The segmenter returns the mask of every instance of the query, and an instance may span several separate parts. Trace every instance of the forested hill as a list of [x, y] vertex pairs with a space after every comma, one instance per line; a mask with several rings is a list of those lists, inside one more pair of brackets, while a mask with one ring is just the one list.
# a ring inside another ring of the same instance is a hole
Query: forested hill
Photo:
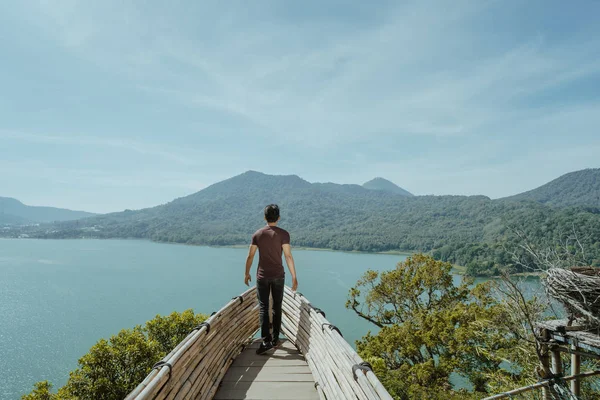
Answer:
[[538, 243], [552, 243], [575, 225], [586, 234], [585, 239], [590, 263], [600, 265], [600, 215], [577, 209], [556, 209], [533, 202], [494, 201], [484, 196], [418, 196], [410, 197], [378, 190], [370, 190], [358, 185], [342, 185], [330, 183], [310, 183], [296, 176], [271, 176], [251, 171], [213, 185], [199, 192], [154, 208], [103, 215], [75, 222], [61, 223], [30, 233], [37, 237], [58, 238], [89, 236], [104, 238], [145, 238], [159, 241], [211, 245], [248, 244], [252, 233], [263, 224], [262, 209], [268, 203], [278, 203], [282, 211], [281, 226], [291, 232], [293, 245], [343, 250], [378, 251], [398, 250], [405, 251], [431, 251], [437, 258], [468, 266], [471, 274], [489, 274], [511, 265], [511, 260], [503, 246], [517, 247], [510, 229], [520, 229]]
[[574, 206], [579, 206], [600, 209], [600, 168], [595, 169], [587, 169], [574, 172], [568, 173], [536, 189], [513, 196], [505, 198], [505, 200], [528, 200], [559, 207]]
[[375, 190], [387, 191], [387, 192], [399, 194], [407, 196], [413, 196], [411, 193], [400, 187], [390, 181], [380, 177], [377, 177], [367, 182], [362, 185], [363, 187], [368, 189]]
[[38, 223], [58, 221], [74, 220], [96, 215], [91, 213], [51, 207], [28, 206], [15, 199], [6, 197], [0, 197], [0, 224], [11, 224]]

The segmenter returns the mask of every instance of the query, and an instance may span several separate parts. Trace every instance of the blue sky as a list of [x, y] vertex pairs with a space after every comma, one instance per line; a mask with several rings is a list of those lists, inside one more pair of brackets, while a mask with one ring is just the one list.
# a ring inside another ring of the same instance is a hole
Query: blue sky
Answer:
[[222, 2], [178, 1], [47, 1], [1, 2], [0, 13], [0, 196], [15, 197], [31, 205], [48, 205], [99, 212], [145, 207], [164, 203], [250, 169], [272, 174], [296, 174], [312, 182], [360, 183], [380, 175], [416, 194], [483, 194], [495, 198], [531, 189], [567, 172], [600, 165], [600, 1], [511, 1], [259, 1]]

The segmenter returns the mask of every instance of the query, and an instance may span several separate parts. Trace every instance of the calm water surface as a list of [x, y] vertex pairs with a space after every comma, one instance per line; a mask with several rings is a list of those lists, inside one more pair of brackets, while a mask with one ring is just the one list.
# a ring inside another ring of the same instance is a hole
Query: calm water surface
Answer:
[[[77, 368], [77, 361], [99, 338], [107, 338], [123, 329], [144, 323], [158, 314], [166, 314], [191, 308], [196, 312], [208, 313], [217, 310], [234, 296], [247, 289], [242, 280], [247, 249], [198, 247], [125, 240], [0, 240], [0, 374], [0, 399], [19, 399], [22, 394], [29, 392], [36, 381], [50, 380], [56, 388], [65, 384], [69, 371]], [[329, 320], [340, 328], [351, 345], [373, 327], [344, 308], [348, 290], [367, 269], [383, 270], [392, 268], [406, 256], [301, 250], [294, 252], [298, 273], [299, 289], [311, 302], [325, 311]]]

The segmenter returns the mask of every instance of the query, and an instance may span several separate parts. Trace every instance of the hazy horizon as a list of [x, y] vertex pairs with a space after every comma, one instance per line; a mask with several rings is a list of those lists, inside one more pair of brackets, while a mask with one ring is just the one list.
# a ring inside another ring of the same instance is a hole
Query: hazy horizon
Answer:
[[[84, 211], [101, 214], [124, 211], [124, 210], [129, 209], [137, 210], [137, 208], [125, 207], [121, 209], [106, 211], [100, 211], [77, 209], [70, 209], [74, 211]], [[437, 196], [452, 195], [464, 195], [466, 194], [454, 193], [450, 194], [442, 193], [437, 194], [429, 193], [416, 194], [411, 192], [414, 196], [422, 196], [433, 195]], [[64, 207], [48, 204], [34, 204], [26, 202], [21, 199], [15, 198], [23, 203], [28, 206], [42, 206], [64, 208]], [[249, 170], [225, 179], [227, 179], [249, 172], [257, 172], [263, 174], [272, 176], [281, 175], [279, 174], [269, 174], [261, 171]], [[195, 192], [191, 192], [183, 195], [182, 197], [193, 194], [206, 188], [207, 187], [223, 181], [223, 180], [209, 184], [205, 187], [199, 189]], [[339, 184], [338, 182], [324, 181], [313, 181], [315, 182], [307, 181], [310, 183], [332, 183]], [[544, 182], [544, 183], [532, 188], [515, 194], [521, 193], [538, 188], [540, 186], [549, 182]], [[475, 195], [481, 195], [489, 197], [492, 199], [497, 199], [501, 197], [494, 198], [482, 193], [477, 194], [470, 194], [466, 196]], [[307, 180], [296, 174], [286, 174], [283, 176], [297, 176], [302, 179]], [[157, 206], [166, 203], [158, 203], [144, 208]], [[404, 189], [410, 192], [410, 191], [395, 182], [391, 182]], [[14, 198], [13, 196], [5, 196], [0, 193], [0, 197]], [[361, 186], [366, 182], [360, 183], [347, 183], [350, 184], [355, 184]], [[387, 180], [387, 178], [381, 176], [377, 176], [371, 179], [378, 178], [382, 178]], [[167, 201], [169, 202], [176, 199], [174, 198]], [[597, 168], [588, 168], [592, 170]], [[576, 171], [568, 171], [571, 172], [578, 172]], [[510, 195], [502, 197], [509, 197]]]
[[363, 183], [379, 175], [416, 195], [484, 195], [495, 199], [531, 190], [571, 171], [599, 167], [600, 134], [600, 26], [596, 23], [600, 2], [584, 0], [576, 7], [560, 1], [422, 1], [365, 3], [330, 0], [323, 2], [264, 1], [235, 3], [183, 2], [174, 5], [157, 2], [23, 2], [0, 5], [0, 26], [2, 63], [0, 109], [0, 196], [16, 198], [24, 203], [101, 213], [155, 206], [197, 191], [250, 169], [274, 175], [297, 175], [310, 182]]

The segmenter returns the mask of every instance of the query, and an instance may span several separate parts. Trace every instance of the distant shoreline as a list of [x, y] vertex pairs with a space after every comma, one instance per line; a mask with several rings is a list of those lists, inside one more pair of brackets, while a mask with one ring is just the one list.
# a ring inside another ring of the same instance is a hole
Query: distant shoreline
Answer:
[[[326, 248], [322, 248], [302, 246], [292, 246], [292, 250], [302, 250], [319, 251], [336, 252], [356, 254], [372, 254], [395, 255], [404, 255], [409, 256], [415, 254], [415, 252], [401, 251], [395, 251], [375, 252], [371, 252], [352, 250], [338, 250]], [[222, 245], [224, 246], [216, 245], [201, 245], [189, 244], [195, 246], [223, 248], [248, 248], [248, 245]], [[155, 242], [158, 243], [172, 243], [170, 242]]]
[[[248, 245], [244, 244], [226, 245], [216, 245], [202, 244], [184, 243], [164, 241], [160, 241], [144, 238], [103, 238], [91, 237], [69, 238], [44, 238], [36, 237], [22, 238], [0, 237], [0, 240], [55, 240], [59, 241], [72, 240], [98, 240], [102, 241], [107, 240], [120, 240], [143, 241], [161, 244], [168, 244], [214, 248], [248, 248]], [[339, 250], [327, 248], [322, 248], [302, 246], [292, 246], [292, 250], [302, 250], [336, 252], [355, 254], [371, 254], [394, 255], [402, 255], [409, 256], [417, 253], [418, 252], [400, 251], [392, 250], [380, 252], [373, 252], [353, 250]]]
[[[199, 244], [183, 243], [163, 241], [159, 241], [143, 238], [95, 238], [91, 237], [55, 239], [57, 238], [20, 238], [0, 237], [0, 240], [54, 240], [58, 241], [79, 240], [97, 240], [101, 241], [120, 240], [141, 241], [159, 244], [172, 245], [194, 246], [194, 247], [217, 248], [245, 249], [249, 246], [245, 244], [229, 245], [215, 245]], [[352, 250], [338, 250], [326, 248], [321, 248], [301, 246], [293, 246], [293, 251], [319, 251], [340, 253], [374, 255], [387, 255], [410, 256], [419, 252], [397, 251], [392, 250], [381, 252], [371, 252]], [[452, 264], [452, 271], [458, 275], [467, 276], [466, 273], [467, 268], [464, 266]], [[541, 277], [542, 273], [532, 272], [522, 272], [511, 274], [511, 276], [522, 277]], [[498, 279], [500, 275], [491, 275], [489, 276], [470, 276], [473, 278]]]
[[[162, 241], [157, 241], [149, 239], [139, 238], [74, 238], [56, 239], [34, 238], [14, 238], [0, 237], [0, 240], [55, 240], [59, 241], [70, 240], [123, 240], [142, 241], [160, 244], [178, 245], [213, 248], [224, 248], [243, 249], [248, 248], [248, 245], [241, 244], [233, 245], [214, 245], [198, 244], [182, 243]], [[387, 255], [410, 256], [418, 252], [399, 251], [391, 250], [381, 252], [369, 252], [353, 250], [338, 250], [326, 248], [321, 248], [301, 246], [292, 246], [293, 250], [302, 251], [317, 251], [341, 253], [356, 254]], [[466, 267], [456, 265], [452, 265], [452, 270], [459, 275], [466, 275]]]

